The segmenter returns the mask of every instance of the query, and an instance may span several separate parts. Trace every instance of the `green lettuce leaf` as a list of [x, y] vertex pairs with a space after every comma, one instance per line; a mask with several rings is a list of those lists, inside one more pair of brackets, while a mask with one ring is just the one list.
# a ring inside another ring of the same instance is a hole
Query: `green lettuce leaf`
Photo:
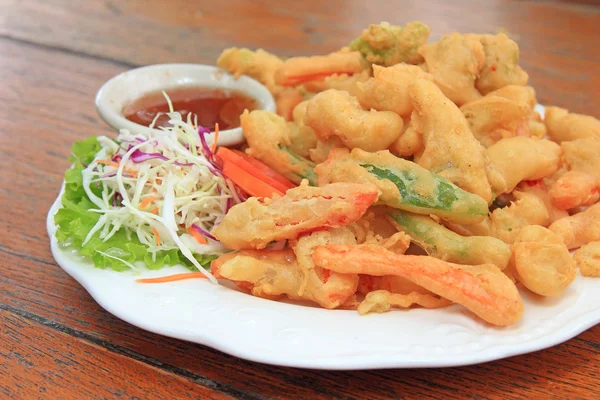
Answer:
[[[71, 168], [65, 172], [65, 188], [62, 200], [62, 206], [55, 215], [54, 220], [57, 227], [56, 236], [59, 242], [67, 243], [92, 261], [95, 267], [102, 268], [108, 268], [119, 271], [130, 269], [128, 265], [121, 261], [106, 255], [117, 256], [129, 263], [140, 261], [144, 262], [149, 269], [159, 269], [165, 266], [171, 266], [181, 264], [192, 270], [198, 270], [178, 249], [157, 252], [154, 256], [149, 252], [147, 247], [140, 242], [133, 232], [129, 239], [123, 227], [112, 237], [106, 241], [102, 241], [97, 232], [83, 247], [82, 245], [90, 231], [102, 215], [88, 210], [97, 208], [88, 198], [83, 188], [82, 179], [82, 172], [86, 165], [90, 163], [101, 147], [95, 135], [84, 140], [76, 142], [72, 147], [72, 154], [69, 159], [73, 164]], [[217, 257], [212, 255], [195, 255], [196, 260], [205, 268]], [[101, 193], [102, 187], [95, 188], [92, 184], [91, 189], [97, 194]]]

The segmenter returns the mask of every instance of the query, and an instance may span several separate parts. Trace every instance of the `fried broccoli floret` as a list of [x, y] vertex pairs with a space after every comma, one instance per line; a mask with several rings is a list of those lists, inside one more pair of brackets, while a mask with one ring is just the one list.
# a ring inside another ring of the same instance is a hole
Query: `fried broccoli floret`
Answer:
[[399, 26], [393, 26], [386, 22], [382, 22], [376, 25], [372, 24], [369, 28], [364, 30], [361, 36], [350, 43], [350, 49], [359, 51], [368, 62], [385, 66], [389, 66], [403, 62], [405, 63], [416, 64], [422, 62], [423, 58], [417, 51], [420, 45], [425, 44], [428, 39], [430, 31], [428, 26], [420, 22], [408, 22], [405, 27]]

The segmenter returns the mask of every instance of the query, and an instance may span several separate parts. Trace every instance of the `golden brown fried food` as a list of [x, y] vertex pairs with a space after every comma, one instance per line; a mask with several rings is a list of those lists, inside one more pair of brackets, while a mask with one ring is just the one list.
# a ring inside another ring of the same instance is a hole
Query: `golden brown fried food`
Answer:
[[218, 278], [231, 280], [243, 289], [248, 290], [255, 296], [274, 300], [284, 295], [291, 299], [312, 301], [325, 308], [331, 309], [339, 307], [352, 297], [356, 291], [359, 279], [358, 274], [339, 274], [318, 267], [309, 271], [305, 289], [299, 295], [299, 289], [304, 279], [304, 274], [291, 250], [272, 251], [264, 250], [248, 250], [237, 253], [233, 253], [222, 256], [212, 262], [211, 271]]
[[317, 148], [317, 139], [314, 130], [304, 124], [304, 116], [308, 105], [308, 101], [301, 101], [293, 110], [292, 114], [293, 122], [290, 128], [290, 143], [289, 147], [295, 154], [308, 159], [311, 149]]
[[324, 162], [328, 159], [330, 152], [336, 149], [347, 150], [347, 148], [339, 137], [335, 136], [331, 136], [325, 140], [321, 140], [317, 139], [317, 143], [315, 148], [310, 150], [309, 153], [310, 158], [314, 163], [318, 164]]
[[293, 250], [300, 268], [304, 274], [304, 278], [298, 290], [298, 295], [303, 296], [309, 281], [310, 271], [316, 268], [312, 259], [312, 254], [317, 246], [323, 246], [331, 244], [356, 244], [357, 240], [353, 232], [346, 227], [340, 227], [314, 232], [300, 236], [298, 239], [291, 241], [290, 246]]
[[502, 139], [517, 136], [529, 136], [529, 119], [532, 114], [532, 110], [527, 103], [513, 101], [495, 94], [497, 92], [493, 92], [480, 99], [465, 104], [460, 108], [468, 122], [470, 130], [480, 143], [486, 148]]
[[515, 85], [526, 86], [528, 79], [528, 74], [518, 65], [519, 61], [519, 48], [517, 43], [508, 38], [505, 34], [501, 33], [496, 35], [479, 35], [485, 55], [485, 63], [478, 76], [476, 83], [477, 89], [484, 95], [508, 85]]
[[481, 222], [488, 214], [488, 205], [481, 197], [463, 190], [446, 179], [433, 173], [413, 162], [393, 156], [389, 151], [382, 151], [371, 153], [358, 149], [350, 151], [338, 149], [331, 152], [328, 160], [324, 163], [318, 165], [315, 170], [319, 177], [319, 185], [334, 182], [368, 182], [377, 186], [381, 192], [379, 204], [414, 212], [420, 214], [435, 215], [448, 220], [467, 224]]
[[568, 217], [569, 215], [567, 211], [559, 208], [554, 205], [553, 201], [548, 192], [548, 187], [544, 178], [539, 180], [531, 181], [525, 181], [520, 183], [517, 190], [520, 192], [528, 193], [536, 196], [543, 202], [548, 212], [549, 216], [548, 225], [561, 218]]
[[422, 134], [414, 129], [410, 121], [405, 126], [402, 133], [392, 144], [389, 149], [393, 154], [405, 157], [416, 156], [416, 158], [424, 151], [424, 142]]
[[261, 49], [254, 51], [244, 48], [232, 48], [224, 49], [217, 61], [217, 66], [226, 70], [233, 74], [236, 78], [242, 75], [247, 75], [257, 80], [263, 84], [274, 94], [280, 91], [283, 88], [275, 83], [275, 73], [278, 68], [283, 65], [283, 61], [278, 57]]
[[302, 57], [293, 57], [286, 60], [275, 72], [275, 82], [280, 85], [285, 86], [296, 86], [300, 84], [318, 79], [322, 79], [333, 74], [347, 74], [351, 75], [360, 72], [369, 66], [364, 61], [360, 53], [356, 51], [350, 52], [337, 52], [322, 56]]
[[548, 134], [553, 141], [560, 143], [564, 141], [572, 141], [577, 139], [592, 138], [600, 138], [600, 120], [590, 116], [580, 114], [572, 113], [565, 109], [557, 107], [547, 106], [545, 112], [545, 116], [544, 121], [548, 129]]
[[577, 248], [590, 242], [600, 240], [600, 202], [584, 211], [566, 218], [563, 218], [551, 224], [549, 229], [561, 237], [563, 241], [569, 249]]
[[[290, 127], [282, 117], [268, 111], [256, 110], [250, 112], [246, 110], [240, 117], [242, 131], [248, 143], [247, 153], [261, 161], [291, 181], [298, 184], [303, 179], [307, 179], [312, 184], [316, 184], [316, 177], [314, 173], [314, 163], [294, 153], [292, 149], [292, 133]], [[296, 140], [299, 133], [293, 135]]]
[[554, 205], [558, 208], [565, 210], [571, 209], [582, 206], [588, 206], [597, 202], [600, 198], [600, 180], [587, 173], [573, 170], [560, 176], [552, 185], [549, 191], [549, 195]]
[[384, 290], [376, 290], [366, 294], [365, 298], [357, 307], [359, 314], [363, 315], [372, 312], [382, 313], [389, 311], [391, 307], [404, 308], [408, 308], [414, 305], [418, 305], [430, 309], [445, 307], [452, 303], [448, 300], [431, 294], [424, 294], [416, 292], [412, 292], [407, 294], [399, 294]]
[[366, 69], [358, 73], [352, 75], [344, 74], [334, 74], [318, 80], [304, 83], [303, 85], [306, 90], [313, 93], [321, 92], [329, 89], [333, 89], [347, 92], [351, 95], [356, 97], [359, 92], [359, 85], [367, 81], [370, 77], [370, 69]]
[[569, 169], [585, 173], [599, 180], [600, 180], [600, 136], [596, 138], [579, 139], [561, 143], [561, 147], [564, 161], [566, 165]]
[[499, 239], [508, 244], [513, 243], [518, 232], [521, 228], [531, 225], [540, 225], [545, 226], [549, 224], [549, 213], [542, 199], [533, 194], [515, 191], [514, 196], [516, 200], [506, 207], [497, 209], [492, 212], [489, 217], [482, 222], [477, 224], [465, 225], [447, 223], [447, 226], [454, 231], [464, 236], [491, 236]]
[[406, 64], [398, 64], [387, 68], [375, 65], [373, 67], [373, 73], [374, 77], [370, 79], [363, 84], [358, 85], [357, 97], [361, 105], [366, 109], [374, 109], [378, 111], [392, 111], [401, 116], [409, 116], [413, 109], [408, 92], [409, 85], [419, 79], [433, 80], [432, 76], [421, 68], [417, 66]]
[[501, 97], [512, 101], [513, 102], [521, 104], [525, 104], [529, 106], [529, 108], [533, 110], [537, 103], [535, 89], [530, 86], [522, 86], [518, 85], [510, 84], [487, 94], [488, 95], [493, 95]]
[[400, 210], [388, 209], [387, 214], [398, 229], [410, 235], [411, 240], [425, 250], [428, 255], [451, 262], [469, 265], [492, 264], [503, 270], [508, 264], [511, 254], [510, 247], [500, 240], [489, 236], [471, 236], [463, 237], [441, 225], [428, 216], [418, 215]]
[[559, 296], [576, 277], [576, 266], [567, 248], [560, 237], [546, 228], [534, 225], [523, 227], [519, 231], [512, 246], [513, 255], [511, 261], [511, 268], [520, 282], [533, 292], [543, 296]]
[[600, 241], [594, 241], [583, 246], [574, 253], [574, 259], [578, 266], [582, 275], [589, 277], [600, 277]]
[[438, 42], [425, 44], [419, 48], [419, 52], [424, 58], [427, 71], [433, 75], [435, 82], [449, 99], [459, 106], [478, 99], [482, 96], [475, 86], [475, 82], [485, 64], [486, 57], [482, 43], [476, 35], [462, 35], [458, 33], [452, 33], [443, 36]]
[[304, 100], [303, 96], [299, 90], [294, 88], [285, 88], [275, 96], [276, 104], [276, 111], [278, 115], [282, 116], [285, 120], [290, 121], [292, 120], [292, 113], [295, 107]]
[[491, 165], [488, 169], [488, 175], [493, 191], [496, 195], [504, 193], [510, 193], [522, 180], [534, 180], [551, 176], [558, 170], [561, 152], [560, 146], [550, 140], [542, 140], [526, 137], [519, 136], [500, 140], [487, 149], [487, 153], [491, 161]]
[[464, 306], [484, 320], [492, 324], [502, 326], [510, 325], [519, 321], [523, 313], [523, 302], [513, 282], [493, 264], [470, 266], [454, 264], [428, 256], [417, 256], [401, 255], [390, 252], [378, 246], [368, 245], [331, 245], [315, 249], [313, 256], [316, 265], [340, 273], [357, 273], [377, 276], [392, 275], [401, 276], [434, 293]]
[[464, 117], [456, 105], [449, 101], [434, 83], [424, 80], [419, 80], [410, 86], [409, 93], [414, 109], [411, 121], [412, 128], [423, 136], [424, 144], [424, 150], [416, 162], [423, 167], [439, 174], [463, 189], [480, 196], [487, 202], [491, 202], [492, 194], [486, 171], [485, 150], [472, 134]]
[[349, 46], [351, 49], [360, 51], [364, 58], [371, 63], [389, 66], [401, 63], [407, 63], [416, 64], [422, 62], [422, 58], [418, 52], [418, 48], [427, 42], [430, 31], [428, 26], [420, 22], [408, 22], [405, 27], [397, 26], [393, 26], [386, 22], [382, 22], [379, 24], [371, 24], [368, 28], [364, 30], [361, 36], [353, 41]]
[[346, 92], [333, 90], [328, 90], [318, 94], [310, 100], [304, 119], [305, 124], [313, 128], [320, 139], [325, 140], [333, 135], [339, 137], [344, 144], [351, 148], [360, 148], [367, 151], [374, 151], [387, 149], [391, 144], [402, 132], [403, 124], [402, 118], [393, 112], [386, 111], [364, 110], [356, 99]]
[[261, 249], [267, 246], [270, 242], [285, 239], [295, 239], [301, 234], [318, 229], [339, 227], [347, 225], [359, 219], [377, 199], [379, 191], [373, 184], [358, 184], [338, 183], [319, 187], [310, 187], [304, 184], [297, 188], [289, 189], [283, 197], [260, 200], [254, 197], [231, 208], [222, 221], [213, 231], [214, 236], [228, 248], [237, 250], [254, 248]]

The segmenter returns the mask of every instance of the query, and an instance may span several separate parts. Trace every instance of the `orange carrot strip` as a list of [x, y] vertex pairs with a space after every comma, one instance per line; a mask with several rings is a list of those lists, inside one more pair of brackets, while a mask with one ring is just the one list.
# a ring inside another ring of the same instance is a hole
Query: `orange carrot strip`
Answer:
[[244, 191], [252, 196], [259, 197], [265, 197], [270, 198], [275, 195], [283, 196], [284, 193], [276, 189], [245, 171], [233, 163], [225, 161], [223, 167], [223, 174]]
[[153, 278], [147, 278], [137, 279], [136, 282], [143, 283], [161, 283], [170, 282], [189, 279], [199, 278], [200, 279], [204, 279], [207, 277], [203, 273], [199, 272], [191, 272], [185, 273], [176, 274], [168, 276]]
[[[119, 169], [120, 164], [117, 163], [112, 161], [106, 160], [95, 160], [96, 163], [114, 167], [115, 168]], [[123, 169], [134, 177], [137, 177], [137, 173], [134, 171], [128, 168], [125, 168]]]
[[215, 123], [215, 134], [214, 141], [211, 147], [211, 152], [214, 153], [215, 153], [219, 136], [219, 124], [217, 123]]
[[188, 229], [188, 233], [193, 236], [195, 240], [201, 244], [208, 244], [206, 238], [194, 229], [191, 227], [189, 228]]
[[154, 214], [157, 214], [159, 210], [159, 209], [156, 205], [152, 210], [151, 212]]
[[141, 203], [140, 201], [139, 207], [142, 208], [146, 208], [151, 202], [155, 200], [156, 199], [152, 196], [145, 198]]
[[161, 240], [160, 235], [158, 231], [155, 227], [152, 227], [152, 229], [155, 235], [157, 244], [159, 247], [161, 244]]

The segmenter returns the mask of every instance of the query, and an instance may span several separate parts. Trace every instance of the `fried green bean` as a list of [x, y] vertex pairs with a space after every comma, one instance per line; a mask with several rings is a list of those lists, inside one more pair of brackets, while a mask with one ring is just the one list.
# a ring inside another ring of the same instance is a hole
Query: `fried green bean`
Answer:
[[425, 215], [418, 215], [405, 211], [389, 208], [388, 215], [398, 228], [410, 236], [412, 241], [424, 249], [428, 255], [458, 264], [475, 265], [492, 263], [501, 269], [506, 268], [511, 256], [511, 251], [509, 246], [500, 240], [489, 236], [475, 236], [463, 237], [452, 231]]
[[314, 163], [294, 153], [290, 147], [291, 142], [289, 128], [285, 120], [281, 117], [271, 112], [260, 110], [250, 112], [246, 110], [240, 118], [242, 130], [249, 146], [249, 154], [258, 159], [291, 181], [298, 184], [304, 179], [308, 180], [311, 185], [316, 186], [317, 177], [314, 171]]
[[324, 184], [332, 182], [369, 182], [375, 184], [382, 192], [378, 203], [420, 214], [432, 214], [451, 221], [468, 224], [482, 221], [488, 215], [488, 205], [481, 197], [463, 190], [446, 179], [410, 161], [396, 157], [387, 150], [371, 153], [356, 148], [350, 152], [343, 149], [332, 150], [327, 161], [317, 166], [315, 170], [319, 177], [319, 184]]

